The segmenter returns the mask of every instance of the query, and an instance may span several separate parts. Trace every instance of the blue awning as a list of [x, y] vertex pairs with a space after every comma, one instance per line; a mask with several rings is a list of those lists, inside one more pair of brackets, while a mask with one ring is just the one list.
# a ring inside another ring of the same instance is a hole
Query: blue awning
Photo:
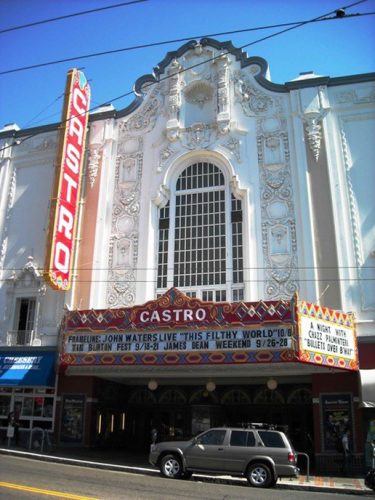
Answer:
[[55, 382], [55, 370], [56, 352], [30, 351], [26, 351], [22, 352], [18, 351], [10, 352], [0, 352], [0, 386], [44, 386], [53, 387]]

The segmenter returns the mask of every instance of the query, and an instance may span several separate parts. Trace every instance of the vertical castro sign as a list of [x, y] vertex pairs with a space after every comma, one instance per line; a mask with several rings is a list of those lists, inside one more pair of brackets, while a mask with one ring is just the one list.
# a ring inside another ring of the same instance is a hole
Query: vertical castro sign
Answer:
[[54, 188], [51, 206], [50, 221], [46, 262], [48, 281], [53, 288], [64, 291], [69, 289], [71, 285], [71, 273], [73, 262], [81, 178], [83, 163], [90, 102], [90, 88], [84, 74], [76, 69], [72, 69], [68, 73], [61, 128]]

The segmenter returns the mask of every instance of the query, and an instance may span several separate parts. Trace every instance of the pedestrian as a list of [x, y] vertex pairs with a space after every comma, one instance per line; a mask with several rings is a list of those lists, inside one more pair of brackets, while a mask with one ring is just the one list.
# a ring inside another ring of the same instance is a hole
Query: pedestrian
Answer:
[[349, 429], [346, 429], [343, 434], [341, 439], [343, 456], [343, 474], [348, 475], [351, 469], [351, 463], [352, 457], [351, 444], [350, 440], [351, 434]]
[[15, 445], [17, 446], [19, 445], [19, 441], [20, 413], [20, 407], [18, 404], [13, 411], [11, 411], [8, 415], [8, 420], [7, 422], [8, 428], [13, 428], [13, 436]]
[[156, 428], [154, 428], [156, 427], [152, 428], [151, 433], [151, 440], [152, 444], [155, 444], [157, 440], [158, 434], [158, 432]]

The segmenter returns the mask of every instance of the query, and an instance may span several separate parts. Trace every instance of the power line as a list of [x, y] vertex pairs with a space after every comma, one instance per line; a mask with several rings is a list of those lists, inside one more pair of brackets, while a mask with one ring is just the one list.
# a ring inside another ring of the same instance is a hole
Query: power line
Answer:
[[59, 100], [63, 97], [64, 97], [64, 93], [62, 93], [49, 104], [45, 107], [27, 122], [23, 126], [22, 128], [26, 128], [30, 123], [34, 122], [36, 118], [37, 118], [41, 115], [51, 107]]
[[[273, 34], [256, 40], [247, 44], [243, 45], [237, 48], [239, 50], [277, 36], [292, 30], [320, 20], [340, 10], [344, 10], [353, 6], [354, 6], [365, 2], [369, 0], [360, 0], [356, 2], [332, 11], [307, 21], [303, 21], [300, 23], [284, 30], [279, 31]], [[156, 84], [167, 80], [176, 74], [181, 74], [207, 63], [215, 60], [220, 58], [224, 55], [229, 55], [231, 51], [227, 50], [222, 52], [216, 56], [206, 59], [205, 60], [190, 66], [182, 69], [178, 71], [172, 75], [167, 75], [158, 79], [157, 81], [145, 84], [143, 88], [147, 88], [152, 86]], [[132, 94], [132, 92], [128, 92], [115, 98], [109, 100], [110, 103], [128, 96]]]
[[[329, 12], [311, 20], [303, 21], [300, 23], [284, 30], [282, 30], [266, 37], [254, 41], [237, 48], [240, 50], [251, 45], [253, 45], [284, 33], [293, 29], [295, 29], [317, 21], [327, 17], [335, 13], [339, 10], [343, 10], [365, 2], [369, 0], [361, 0], [351, 4]], [[218, 55], [182, 69], [176, 73], [180, 74], [222, 57], [224, 55], [230, 54], [229, 50], [222, 52]], [[18, 146], [29, 139], [41, 134], [44, 131], [40, 131], [29, 135], [7, 146], [0, 148], [0, 152], [14, 146]], [[159, 83], [167, 80], [176, 74], [171, 75], [167, 75], [147, 84], [144, 85], [144, 88], [148, 88]], [[107, 100], [107, 102], [114, 102], [134, 94], [133, 90], [132, 90], [111, 99]], [[100, 105], [91, 108], [83, 114], [89, 113], [101, 107]], [[71, 120], [71, 118], [60, 122], [60, 126]]]
[[336, 16], [320, 18], [308, 21], [298, 21], [258, 27], [252, 28], [248, 28], [237, 30], [199, 35], [150, 43], [131, 46], [122, 48], [99, 52], [65, 58], [27, 66], [1, 71], [0, 76], [13, 73], [59, 64], [67, 62], [75, 61], [119, 53], [136, 50], [155, 47], [175, 43], [179, 43], [195, 39], [210, 38], [219, 36], [230, 35], [248, 32], [257, 31], [287, 26], [298, 27], [306, 23], [312, 23], [326, 21], [330, 21], [340, 19], [366, 16], [375, 14], [375, 12], [371, 12], [367, 13], [362, 13], [346, 15], [341, 18]]
[[71, 18], [84, 15], [106, 10], [122, 7], [145, 2], [150, 0], [134, 0], [130, 1], [99, 8], [88, 10], [62, 16], [47, 19], [13, 27], [0, 30], [0, 34], [13, 31], [31, 27], [52, 22], [58, 21], [64, 19]]
[[[277, 267], [278, 270], [287, 270], [291, 271], [296, 270], [352, 270], [375, 270], [375, 266], [362, 266], [364, 267], [356, 266], [296, 266], [294, 267], [287, 266], [283, 267]], [[112, 270], [112, 268], [106, 267], [80, 268], [72, 268], [72, 272], [83, 271], [105, 271]], [[273, 270], [276, 268], [269, 266], [251, 266], [247, 267], [243, 267], [242, 270], [246, 271], [249, 270]], [[133, 271], [155, 271], [159, 268], [157, 267], [137, 267], [131, 270]], [[7, 268], [5, 267], [0, 270], [9, 272], [24, 271], [24, 267], [20, 268]], [[34, 269], [39, 272], [47, 271], [52, 269], [47, 269], [39, 267], [35, 267]], [[233, 270], [233, 267], [225, 267], [225, 270]], [[173, 265], [167, 269], [169, 270], [173, 270]]]
[[[375, 283], [375, 278], [360, 278], [362, 277], [354, 278], [322, 278], [300, 279], [297, 277], [293, 277], [292, 281], [300, 283], [307, 282], [335, 282], [339, 283], [344, 282], [351, 282], [355, 281], [366, 282], [374, 281]], [[141, 283], [157, 283], [157, 279], [142, 280], [116, 279], [97, 279], [99, 280], [91, 279], [87, 280], [79, 279], [73, 279], [74, 283], [134, 283], [132, 284]], [[277, 281], [270, 278], [266, 278], [264, 279], [254, 279], [244, 280], [239, 283], [234, 283], [231, 281], [229, 282], [238, 287], [246, 283], [267, 283], [271, 281]], [[221, 284], [208, 285], [210, 284], [192, 285], [187, 285], [182, 288], [203, 288], [213, 286], [226, 285], [226, 283], [219, 283]], [[10, 279], [1, 278], [0, 282], [4, 282]], [[164, 286], [159, 288], [165, 288]]]
[[[320, 19], [318, 18], [312, 21], [307, 21], [303, 22], [300, 24], [291, 27], [271, 35], [265, 37], [254, 42], [249, 43], [244, 45], [240, 47], [242, 49], [263, 41], [264, 41], [280, 34], [282, 34], [292, 30], [296, 28], [298, 28], [306, 24], [309, 24], [313, 22], [316, 22], [326, 20], [324, 19]], [[372, 16], [375, 13], [371, 13]], [[363, 0], [366, 1], [368, 0]], [[343, 18], [338, 18], [341, 19]]]

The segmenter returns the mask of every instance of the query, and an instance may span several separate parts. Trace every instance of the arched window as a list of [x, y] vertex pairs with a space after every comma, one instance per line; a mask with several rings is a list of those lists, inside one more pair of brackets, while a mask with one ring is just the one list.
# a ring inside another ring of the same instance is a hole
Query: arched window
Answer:
[[234, 197], [226, 184], [223, 172], [214, 163], [198, 162], [188, 166], [177, 179], [174, 194], [168, 204], [159, 211], [158, 267], [157, 286], [159, 294], [174, 286], [191, 296], [211, 301], [243, 300], [243, 251], [242, 218], [242, 202]]
[[285, 404], [285, 402], [284, 398], [281, 393], [277, 390], [270, 390], [267, 388], [263, 388], [265, 389], [260, 389], [257, 393], [254, 398], [254, 404]]
[[228, 391], [222, 396], [221, 403], [224, 405], [231, 405], [246, 404], [250, 404], [250, 398], [248, 394], [244, 391], [240, 389], [233, 389]]
[[192, 394], [189, 400], [189, 404], [194, 405], [194, 404], [198, 405], [205, 404], [216, 404], [218, 403], [218, 399], [216, 395], [212, 392], [210, 392], [205, 389], [200, 389]]
[[185, 395], [182, 391], [174, 389], [167, 389], [160, 395], [159, 400], [159, 404], [185, 404], [187, 403], [187, 399]]
[[287, 400], [288, 404], [311, 404], [312, 402], [312, 394], [310, 390], [306, 388], [299, 388], [292, 391]]
[[156, 404], [156, 399], [155, 395], [150, 392], [149, 390], [145, 389], [138, 389], [131, 394], [128, 400], [129, 404], [138, 405], [152, 405]]

